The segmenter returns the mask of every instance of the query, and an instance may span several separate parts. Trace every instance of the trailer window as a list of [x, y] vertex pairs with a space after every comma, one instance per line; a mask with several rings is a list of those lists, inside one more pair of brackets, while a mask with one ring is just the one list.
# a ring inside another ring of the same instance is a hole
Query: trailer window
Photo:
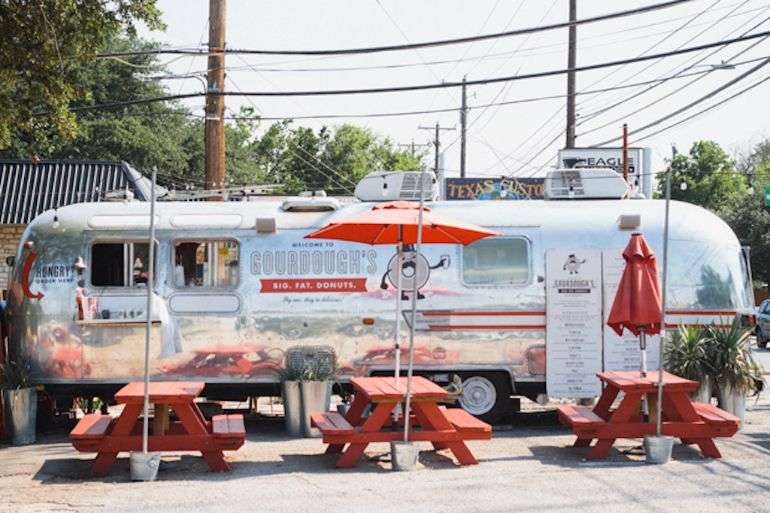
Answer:
[[463, 248], [463, 263], [462, 272], [463, 282], [467, 285], [494, 285], [521, 284], [529, 282], [529, 249], [527, 240], [520, 238], [497, 238], [481, 240]]
[[238, 272], [239, 264], [239, 245], [237, 241], [229, 240], [219, 240], [215, 241], [192, 241], [176, 242], [175, 247], [175, 256], [174, 282], [177, 287], [206, 287], [225, 288], [237, 286], [239, 278]]
[[149, 255], [149, 244], [138, 242], [111, 242], [107, 243], [96, 243], [91, 246], [91, 282], [93, 286], [102, 287], [145, 287], [147, 283]]

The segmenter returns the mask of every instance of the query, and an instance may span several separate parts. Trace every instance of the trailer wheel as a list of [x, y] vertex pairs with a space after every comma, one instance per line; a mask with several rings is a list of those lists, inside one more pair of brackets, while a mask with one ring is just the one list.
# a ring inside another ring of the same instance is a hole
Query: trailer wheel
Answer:
[[460, 407], [485, 422], [492, 424], [499, 422], [509, 412], [511, 389], [510, 381], [507, 375], [503, 373], [462, 373], [463, 392], [458, 401]]

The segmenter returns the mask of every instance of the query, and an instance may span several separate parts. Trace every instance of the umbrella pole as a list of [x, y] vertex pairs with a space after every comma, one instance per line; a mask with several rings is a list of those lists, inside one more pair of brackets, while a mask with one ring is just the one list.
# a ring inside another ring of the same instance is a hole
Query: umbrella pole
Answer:
[[646, 345], [646, 333], [642, 327], [640, 330], [640, 349], [641, 353], [640, 364], [640, 369], [641, 377], [647, 377], [647, 368]]
[[657, 436], [661, 436], [662, 424], [661, 416], [663, 388], [663, 364], [664, 358], [665, 326], [667, 275], [668, 252], [669, 238], [669, 216], [671, 192], [671, 166], [669, 165], [666, 175], [665, 204], [663, 243], [661, 310], [660, 333], [659, 356], [659, 371], [657, 391], [656, 424], [656, 432]]
[[152, 174], [149, 229], [149, 246], [148, 255], [149, 261], [147, 283], [147, 316], [145, 340], [144, 353], [144, 388], [143, 411], [142, 440], [142, 453], [148, 454], [148, 421], [149, 399], [149, 360], [150, 342], [152, 326], [152, 306], [154, 279], [154, 251], [155, 229], [155, 200], [156, 174], [157, 170], [154, 168]]
[[401, 353], [400, 344], [401, 318], [402, 273], [401, 271], [402, 265], [403, 231], [403, 226], [399, 226], [399, 237], [400, 241], [397, 245], [396, 267], [397, 271], [396, 280], [396, 310], [395, 333], [394, 337], [395, 359], [394, 376], [398, 387], [400, 380], [400, 357]]
[[413, 287], [411, 301], [411, 318], [409, 338], [407, 379], [405, 409], [404, 414], [404, 442], [408, 442], [410, 419], [411, 385], [413, 370], [414, 337], [415, 333], [416, 311], [418, 290], [417, 275], [416, 271], [420, 260], [423, 230], [424, 184], [424, 177], [425, 173], [421, 171], [420, 176], [418, 224], [417, 229], [417, 237], [415, 251], [415, 278], [413, 282]]

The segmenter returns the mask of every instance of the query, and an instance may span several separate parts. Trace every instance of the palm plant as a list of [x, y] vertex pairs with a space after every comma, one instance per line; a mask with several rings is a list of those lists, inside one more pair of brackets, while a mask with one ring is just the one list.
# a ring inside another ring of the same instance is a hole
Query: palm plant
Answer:
[[709, 356], [709, 345], [706, 331], [697, 327], [683, 325], [665, 341], [664, 366], [668, 371], [683, 378], [701, 382], [714, 372]]
[[3, 389], [15, 390], [33, 387], [31, 379], [32, 371], [32, 367], [30, 362], [23, 358], [18, 358], [4, 363], [0, 363], [0, 388]]
[[727, 385], [737, 391], [745, 394], [756, 390], [758, 382], [762, 381], [762, 367], [754, 358], [750, 347], [749, 338], [751, 334], [751, 329], [742, 325], [737, 317], [729, 327], [721, 327], [713, 326], [708, 329], [709, 348], [708, 352], [714, 368], [714, 378], [718, 383]]

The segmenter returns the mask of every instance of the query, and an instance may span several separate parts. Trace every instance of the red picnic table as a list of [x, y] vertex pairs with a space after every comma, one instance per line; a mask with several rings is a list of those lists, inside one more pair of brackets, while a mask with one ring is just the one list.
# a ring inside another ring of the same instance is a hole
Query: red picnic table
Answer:
[[[180, 451], [200, 451], [212, 471], [230, 470], [223, 454], [223, 450], [236, 450], [242, 446], [245, 440], [245, 430], [242, 415], [216, 415], [208, 422], [194, 402], [206, 385], [202, 382], [151, 382], [149, 386], [149, 402], [155, 405], [155, 416], [148, 439], [148, 450], [161, 452]], [[85, 414], [70, 434], [71, 443], [79, 452], [96, 452], [98, 457], [94, 461], [93, 472], [98, 475], [105, 475], [111, 470], [119, 452], [142, 451], [142, 414], [144, 398], [144, 382], [133, 382], [123, 387], [115, 396], [116, 401], [125, 406], [118, 418], [100, 414]], [[173, 410], [179, 421], [169, 422], [167, 416], [169, 410]]]
[[[397, 385], [395, 377], [360, 377], [350, 379], [354, 389], [354, 399], [345, 417], [335, 412], [314, 412], [311, 416], [312, 424], [320, 430], [323, 436], [323, 442], [329, 444], [326, 453], [341, 453], [336, 465], [338, 468], [356, 466], [369, 443], [398, 441], [403, 440], [403, 427], [390, 430], [382, 430], [390, 425], [394, 408], [405, 400], [406, 390], [406, 378], [401, 378]], [[477, 464], [476, 459], [465, 444], [465, 440], [487, 440], [491, 438], [491, 426], [477, 419], [462, 409], [440, 407], [439, 402], [446, 400], [449, 394], [436, 384], [422, 377], [413, 377], [411, 388], [411, 408], [414, 419], [409, 425], [417, 429], [409, 429], [409, 441], [430, 441], [437, 450], [449, 448], [462, 465]], [[363, 414], [368, 404], [372, 406], [371, 413], [364, 418]]]
[[[588, 459], [601, 459], [607, 456], [617, 438], [641, 438], [647, 435], [654, 435], [656, 431], [655, 413], [657, 401], [658, 372], [648, 372], [645, 378], [637, 371], [597, 373], [599, 378], [606, 386], [594, 409], [577, 405], [563, 405], [559, 407], [559, 415], [562, 422], [571, 427], [577, 436], [574, 447], [589, 447], [593, 439], [598, 440], [588, 454]], [[704, 456], [718, 458], [722, 456], [714, 443], [714, 437], [731, 437], [737, 432], [740, 422], [738, 418], [710, 404], [693, 402], [688, 394], [698, 388], [699, 383], [664, 372], [663, 376], [662, 415], [662, 434], [679, 438], [686, 444], [697, 444]], [[644, 422], [640, 414], [642, 399], [646, 396], [651, 414], [650, 422]], [[622, 391], [623, 395], [617, 408], [611, 411], [611, 406]]]

